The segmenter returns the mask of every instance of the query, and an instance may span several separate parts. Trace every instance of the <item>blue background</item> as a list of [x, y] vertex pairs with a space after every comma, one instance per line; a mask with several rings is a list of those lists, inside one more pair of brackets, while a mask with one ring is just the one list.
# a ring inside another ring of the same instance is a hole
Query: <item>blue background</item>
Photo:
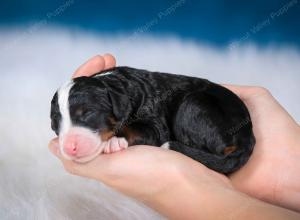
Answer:
[[[293, 3], [293, 6], [289, 8], [287, 12], [271, 21], [269, 25], [265, 25], [258, 33], [254, 34], [242, 41], [249, 42], [254, 42], [259, 45], [280, 44], [291, 45], [299, 48], [300, 44], [300, 5], [298, 0], [290, 1], [276, 0], [258, 1], [260, 0], [246, 1], [240, 1], [236, 0], [228, 1], [221, 0], [213, 1], [206, 0], [202, 1], [190, 0], [185, 0], [181, 5], [176, 8], [175, 12], [161, 19], [154, 25], [143, 32], [144, 34], [167, 35], [176, 35], [182, 38], [187, 39], [204, 42], [214, 45], [221, 46], [227, 45], [234, 41], [238, 41], [244, 37], [255, 25], [263, 23], [266, 19], [270, 18], [270, 14], [277, 11], [286, 4]], [[166, 10], [178, 1], [171, 0], [161, 1], [157, 0], [149, 1], [141, 1], [135, 0], [127, 1], [115, 0], [93, 1], [74, 0], [69, 7], [66, 8], [64, 12], [47, 20], [47, 25], [61, 25], [65, 27], [85, 30], [95, 32], [114, 34], [127, 33], [131, 33], [146, 25], [158, 17], [158, 13]], [[58, 8], [66, 3], [66, 1], [55, 0], [49, 1], [27, 0], [18, 1], [14, 0], [2, 0], [0, 10], [0, 27], [9, 27], [22, 25], [27, 27], [46, 18], [48, 13], [54, 12]]]

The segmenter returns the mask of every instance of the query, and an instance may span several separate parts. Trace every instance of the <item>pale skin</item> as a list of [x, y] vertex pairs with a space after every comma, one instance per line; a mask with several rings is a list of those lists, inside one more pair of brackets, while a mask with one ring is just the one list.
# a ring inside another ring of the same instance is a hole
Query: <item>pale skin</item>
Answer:
[[[211, 170], [199, 163], [177, 152], [151, 146], [133, 146], [125, 150], [109, 154], [102, 154], [92, 161], [85, 164], [80, 164], [64, 159], [59, 152], [57, 138], [53, 139], [49, 145], [51, 152], [59, 158], [68, 172], [77, 175], [98, 180], [115, 189], [144, 203], [170, 219], [288, 219], [300, 219], [300, 214], [290, 210], [300, 211], [300, 127], [272, 96], [267, 90], [259, 87], [252, 87], [225, 85], [242, 99], [249, 109], [254, 127], [254, 132], [257, 142], [250, 160], [243, 168], [227, 177]], [[107, 54], [102, 56], [98, 55], [90, 59], [76, 70], [73, 77], [88, 76], [105, 69], [111, 68], [117, 64], [113, 55]]]

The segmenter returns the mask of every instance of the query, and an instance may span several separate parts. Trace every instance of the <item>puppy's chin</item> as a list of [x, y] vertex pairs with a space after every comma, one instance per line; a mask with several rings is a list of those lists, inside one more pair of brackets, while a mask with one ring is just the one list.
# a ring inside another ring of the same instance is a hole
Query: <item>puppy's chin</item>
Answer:
[[94, 159], [100, 154], [103, 152], [104, 148], [100, 146], [95, 153], [93, 153], [87, 156], [76, 158], [75, 158], [72, 160], [78, 163], [86, 163], [93, 160]]
[[[104, 151], [105, 146], [103, 140], [102, 142], [101, 136], [93, 132], [87, 128], [81, 127], [70, 127], [67, 132], [62, 132], [59, 136], [59, 145], [61, 154], [65, 159], [74, 161], [80, 163], [84, 163], [88, 162], [92, 160]], [[73, 154], [69, 152], [69, 147], [76, 146], [77, 151]]]
[[92, 153], [86, 156], [80, 157], [74, 157], [67, 155], [64, 151], [62, 147], [60, 147], [61, 155], [67, 160], [71, 160], [78, 163], [86, 163], [91, 161], [97, 157], [98, 155], [102, 153], [104, 149], [103, 146], [100, 145], [95, 152]]

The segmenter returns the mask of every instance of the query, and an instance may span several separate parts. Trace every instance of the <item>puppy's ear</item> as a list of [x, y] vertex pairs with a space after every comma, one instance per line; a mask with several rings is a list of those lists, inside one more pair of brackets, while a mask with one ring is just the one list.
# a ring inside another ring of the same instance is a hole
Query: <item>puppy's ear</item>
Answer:
[[129, 118], [129, 116], [132, 110], [131, 104], [128, 96], [124, 93], [124, 89], [123, 89], [119, 87], [116, 87], [112, 88], [107, 88], [108, 95], [111, 101], [112, 105], [113, 113], [117, 120], [118, 121], [123, 121]]

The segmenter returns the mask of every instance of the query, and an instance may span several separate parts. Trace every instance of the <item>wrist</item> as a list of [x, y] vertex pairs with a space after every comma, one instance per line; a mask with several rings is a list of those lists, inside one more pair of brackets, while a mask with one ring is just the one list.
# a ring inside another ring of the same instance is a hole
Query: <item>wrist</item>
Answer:
[[220, 218], [237, 207], [229, 202], [228, 205], [224, 205], [229, 197], [234, 201], [236, 191], [234, 191], [226, 178], [219, 174], [212, 171], [195, 161], [189, 159], [188, 163], [172, 168], [168, 173], [165, 184], [162, 184], [160, 189], [145, 200], [143, 202], [147, 205], [168, 218], [173, 219], [215, 219], [216, 215], [216, 208]]
[[198, 173], [192, 178], [180, 172], [174, 176], [177, 184], [173, 185], [157, 194], [145, 202], [144, 203], [169, 219], [208, 219], [206, 220], [225, 219], [235, 220], [242, 219], [268, 219], [273, 220], [278, 219], [299, 219], [299, 214], [292, 211], [271, 205], [250, 197], [247, 195], [237, 191], [230, 187], [219, 184], [217, 180], [214, 182], [203, 180], [201, 172]]
[[228, 180], [223, 176], [208, 169], [202, 165], [188, 158], [188, 162], [184, 159], [182, 164], [175, 166], [169, 167], [165, 177], [159, 182], [165, 182], [159, 185], [156, 192], [142, 201], [147, 205], [169, 219], [232, 219], [251, 219], [255, 218], [274, 219], [299, 219], [299, 214], [259, 201], [233, 189]]

